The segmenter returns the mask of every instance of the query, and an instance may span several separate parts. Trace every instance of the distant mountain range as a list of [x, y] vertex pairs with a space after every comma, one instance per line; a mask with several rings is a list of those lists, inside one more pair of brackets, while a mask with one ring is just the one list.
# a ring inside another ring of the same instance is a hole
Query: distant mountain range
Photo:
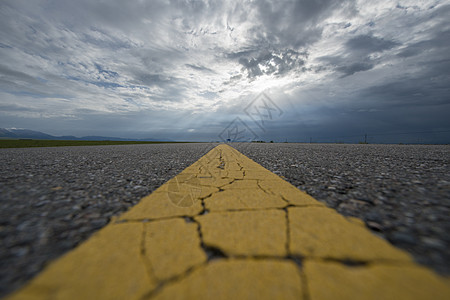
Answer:
[[[114, 137], [96, 136], [85, 136], [81, 137], [69, 136], [55, 136], [47, 134], [42, 132], [26, 129], [4, 128], [0, 128], [0, 138], [23, 139], [35, 139], [58, 140], [79, 140], [102, 141], [108, 140], [111, 141], [162, 141], [158, 140], [149, 138], [143, 139], [131, 139]], [[163, 141], [169, 141], [168, 139]]]

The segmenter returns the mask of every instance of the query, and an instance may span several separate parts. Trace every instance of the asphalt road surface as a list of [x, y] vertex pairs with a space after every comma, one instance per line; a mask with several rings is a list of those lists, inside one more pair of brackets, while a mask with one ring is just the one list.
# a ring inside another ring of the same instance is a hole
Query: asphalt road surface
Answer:
[[125, 211], [158, 187], [204, 155], [214, 145], [204, 144], [153, 144], [146, 145], [92, 146], [45, 148], [0, 149], [0, 251], [0, 297], [20, 286], [43, 269], [46, 263], [73, 248], [107, 223], [111, 217]]
[[[206, 153], [214, 145], [204, 144], [158, 144], [152, 145], [101, 146], [77, 147], [13, 149], [0, 149], [0, 244], [0, 296], [12, 291], [42, 270], [46, 263], [71, 249], [107, 223], [111, 216], [120, 214]], [[450, 274], [450, 174], [449, 170], [450, 146], [364, 145], [278, 144], [242, 144], [233, 146], [249, 157], [344, 215], [350, 215], [362, 218], [373, 232], [388, 239], [391, 243], [412, 253], [417, 261], [433, 268], [443, 274]]]
[[284, 144], [242, 144], [234, 147], [247, 156], [291, 183], [344, 215], [358, 217], [364, 220], [368, 228], [378, 235], [383, 237], [394, 245], [407, 251], [413, 255], [416, 261], [432, 268], [441, 274], [450, 275], [450, 145], [356, 145], [334, 144]]

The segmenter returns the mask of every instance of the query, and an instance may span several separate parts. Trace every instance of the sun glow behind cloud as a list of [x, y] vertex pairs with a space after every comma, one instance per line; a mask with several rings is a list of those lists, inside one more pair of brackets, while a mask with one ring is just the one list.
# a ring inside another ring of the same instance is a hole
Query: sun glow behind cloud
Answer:
[[[146, 136], [159, 134], [158, 129], [188, 132], [192, 136], [172, 137], [198, 139], [212, 135], [237, 115], [243, 115], [244, 107], [261, 92], [266, 92], [289, 113], [273, 124], [277, 136], [297, 136], [300, 141], [307, 135], [338, 134], [356, 130], [354, 125], [345, 127], [341, 115], [346, 115], [346, 122], [357, 124], [360, 132], [446, 128], [450, 126], [443, 113], [449, 110], [449, 38], [449, 21], [444, 17], [450, 6], [449, 1], [331, 1], [130, 1], [125, 5], [120, 1], [24, 1], [1, 1], [0, 8], [0, 56], [0, 86], [1, 126], [33, 127], [55, 134], [79, 134], [107, 134], [121, 135], [139, 131]], [[403, 114], [407, 111], [431, 116], [414, 121]]]

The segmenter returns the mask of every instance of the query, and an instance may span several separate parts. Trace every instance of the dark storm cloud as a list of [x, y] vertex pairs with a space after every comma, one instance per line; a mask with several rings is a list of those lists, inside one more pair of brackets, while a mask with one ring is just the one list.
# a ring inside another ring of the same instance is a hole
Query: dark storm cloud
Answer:
[[310, 0], [290, 1], [286, 2], [280, 1], [265, 1], [256, 1], [258, 16], [262, 23], [263, 29], [255, 31], [256, 40], [262, 41], [263, 44], [281, 44], [286, 47], [292, 47], [296, 48], [308, 45], [320, 39], [322, 30], [320, 22], [331, 14], [334, 9], [345, 7], [350, 11], [354, 11], [353, 1], [344, 1], [326, 0], [322, 1]]
[[399, 78], [382, 84], [376, 84], [361, 90], [358, 95], [363, 102], [374, 103], [371, 105], [388, 110], [393, 107], [414, 107], [421, 109], [428, 106], [433, 107], [450, 105], [450, 75], [445, 75], [450, 69], [450, 59], [445, 60], [439, 60], [422, 66], [422, 73], [412, 74], [406, 74]]
[[[295, 1], [200, 1], [168, 0], [140, 1], [51, 0], [45, 1], [0, 0], [0, 127], [58, 128], [71, 131], [60, 134], [90, 135], [89, 128], [132, 132], [137, 128], [169, 128], [173, 131], [208, 132], [241, 112], [248, 102], [264, 89], [271, 88], [276, 102], [301, 111], [301, 117], [287, 114], [273, 125], [281, 137], [283, 131], [295, 134], [303, 124], [315, 135], [328, 130], [334, 133], [351, 131], [362, 123], [367, 130], [411, 127], [450, 126], [443, 116], [448, 111], [450, 78], [450, 36], [448, 15], [450, 6], [446, 1], [423, 0], [411, 5], [406, 1], [301, 0]], [[429, 115], [417, 119], [421, 112]]]
[[358, 72], [365, 71], [372, 69], [374, 66], [374, 64], [370, 62], [357, 62], [349, 65], [340, 66], [335, 69], [343, 74], [344, 77], [352, 75]]
[[329, 70], [329, 68], [333, 69], [337, 71], [341, 74], [341, 77], [345, 77], [350, 76], [358, 72], [366, 71], [372, 69], [375, 65], [376, 62], [367, 57], [361, 56], [346, 55], [340, 56], [328, 56], [320, 57], [320, 61], [325, 63], [325, 65], [317, 67], [317, 72]]
[[282, 75], [287, 73], [292, 70], [302, 71], [307, 58], [307, 53], [304, 49], [321, 38], [323, 27], [320, 23], [320, 19], [324, 19], [332, 13], [334, 9], [345, 8], [349, 13], [355, 10], [354, 1], [340, 1], [328, 0], [324, 1], [306, 0], [300, 1], [277, 2], [269, 1], [255, 1], [255, 9], [258, 21], [261, 21], [260, 27], [256, 27], [249, 31], [252, 38], [251, 42], [253, 46], [248, 47], [235, 52], [227, 53], [225, 57], [237, 60], [243, 67], [246, 72], [246, 77], [253, 78], [263, 75]]
[[392, 48], [398, 45], [395, 41], [387, 40], [386, 39], [369, 35], [360, 35], [350, 39], [346, 42], [346, 46], [350, 51], [357, 52], [361, 52], [367, 55], [368, 54], [376, 52], [381, 52]]
[[321, 60], [329, 63], [329, 65], [342, 74], [342, 77], [350, 76], [356, 73], [370, 70], [382, 61], [379, 59], [370, 58], [370, 54], [377, 53], [381, 53], [387, 50], [389, 50], [400, 45], [400, 44], [394, 41], [371, 35], [358, 35], [346, 41], [345, 46], [345, 53], [339, 56], [329, 56], [321, 57]]

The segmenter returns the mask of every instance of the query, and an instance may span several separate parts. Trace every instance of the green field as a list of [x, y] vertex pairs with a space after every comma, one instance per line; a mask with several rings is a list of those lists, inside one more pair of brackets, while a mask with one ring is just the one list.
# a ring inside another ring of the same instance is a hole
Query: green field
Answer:
[[22, 139], [0, 139], [0, 148], [17, 148], [40, 147], [51, 147], [74, 146], [84, 146], [107, 145], [117, 145], [140, 144], [150, 144], [173, 143], [179, 143], [177, 142], [164, 142], [142, 141], [95, 141], [73, 140], [44, 140]]

